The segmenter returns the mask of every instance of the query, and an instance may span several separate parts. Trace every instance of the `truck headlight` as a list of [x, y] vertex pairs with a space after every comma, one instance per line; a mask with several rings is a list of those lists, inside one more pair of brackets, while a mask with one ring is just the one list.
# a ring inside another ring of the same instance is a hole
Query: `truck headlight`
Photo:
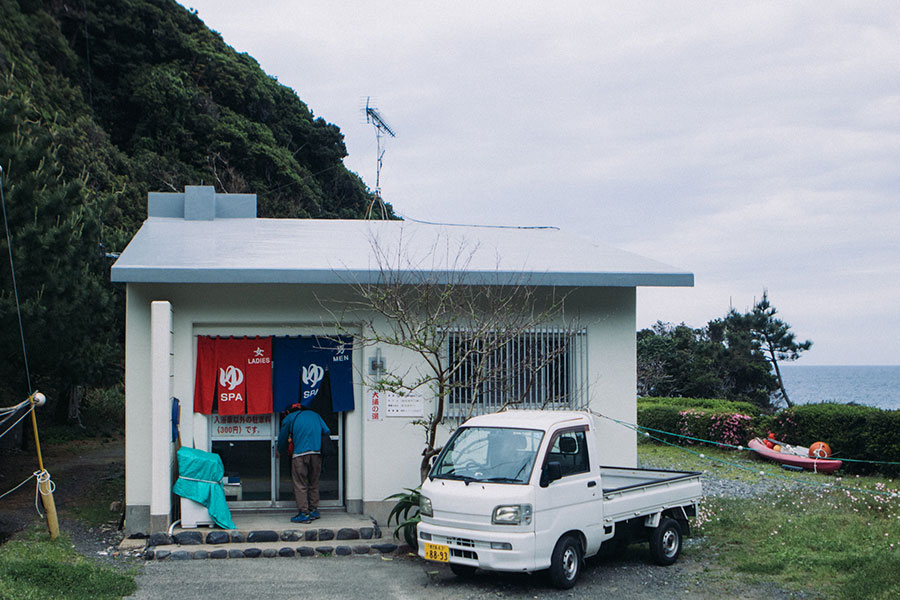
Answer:
[[530, 524], [532, 519], [532, 505], [528, 504], [520, 505], [501, 505], [494, 508], [492, 515], [492, 523], [502, 525], [513, 525]]
[[419, 507], [420, 515], [423, 516], [429, 517], [433, 516], [433, 509], [431, 500], [425, 496], [420, 496]]

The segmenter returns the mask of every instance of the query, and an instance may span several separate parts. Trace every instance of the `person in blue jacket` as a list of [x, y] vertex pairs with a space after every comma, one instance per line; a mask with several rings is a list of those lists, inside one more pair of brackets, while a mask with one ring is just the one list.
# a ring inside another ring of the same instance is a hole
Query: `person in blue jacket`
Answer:
[[279, 453], [287, 452], [289, 438], [293, 443], [291, 470], [296, 503], [299, 513], [290, 519], [293, 523], [305, 523], [319, 518], [319, 483], [322, 467], [321, 444], [323, 435], [330, 435], [330, 430], [320, 416], [315, 412], [300, 406], [299, 410], [289, 414], [283, 421], [277, 443]]

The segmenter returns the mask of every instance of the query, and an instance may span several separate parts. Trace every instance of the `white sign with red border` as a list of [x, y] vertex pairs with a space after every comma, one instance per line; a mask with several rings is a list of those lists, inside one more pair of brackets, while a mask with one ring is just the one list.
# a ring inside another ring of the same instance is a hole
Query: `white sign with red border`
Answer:
[[384, 420], [389, 417], [424, 418], [424, 395], [420, 392], [413, 392], [402, 396], [393, 392], [372, 390], [368, 395], [367, 410], [367, 420], [374, 421]]

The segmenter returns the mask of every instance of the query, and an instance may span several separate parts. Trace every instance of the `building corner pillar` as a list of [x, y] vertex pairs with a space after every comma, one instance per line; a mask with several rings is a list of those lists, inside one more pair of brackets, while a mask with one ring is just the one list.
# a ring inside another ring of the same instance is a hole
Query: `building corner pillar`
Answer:
[[172, 412], [173, 372], [174, 359], [173, 336], [173, 311], [170, 301], [152, 301], [150, 315], [151, 403], [151, 490], [150, 523], [151, 531], [165, 530], [170, 525], [172, 510], [172, 470], [174, 459], [174, 447], [171, 436], [172, 428], [171, 416]]

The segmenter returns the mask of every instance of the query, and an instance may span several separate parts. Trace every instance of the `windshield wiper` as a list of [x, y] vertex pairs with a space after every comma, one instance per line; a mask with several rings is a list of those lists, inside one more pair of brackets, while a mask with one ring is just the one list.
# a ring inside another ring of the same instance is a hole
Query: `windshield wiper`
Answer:
[[480, 481], [490, 482], [513, 483], [525, 483], [517, 478], [509, 477], [492, 477]]
[[445, 473], [435, 475], [435, 478], [440, 478], [464, 481], [466, 485], [473, 481], [478, 481], [478, 479], [470, 476], [454, 473], [452, 470]]

